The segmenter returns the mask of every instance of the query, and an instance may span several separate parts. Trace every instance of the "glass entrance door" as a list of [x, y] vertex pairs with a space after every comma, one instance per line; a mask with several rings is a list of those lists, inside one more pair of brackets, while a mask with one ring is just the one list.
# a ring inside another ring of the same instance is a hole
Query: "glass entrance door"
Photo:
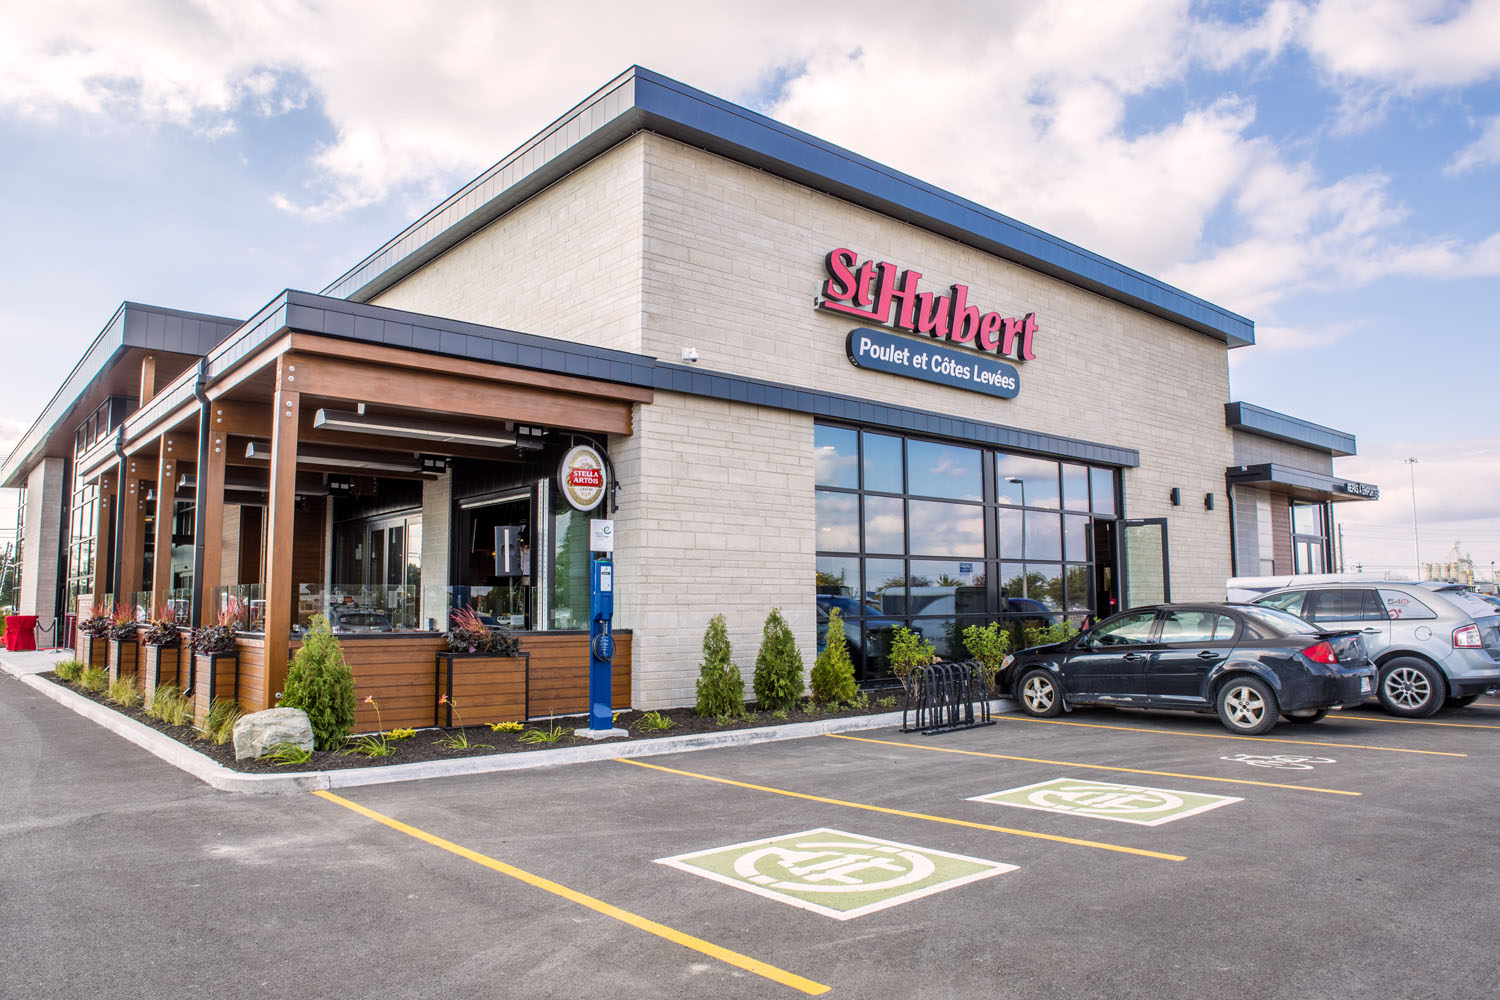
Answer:
[[1121, 547], [1123, 560], [1124, 607], [1129, 608], [1164, 603], [1170, 601], [1170, 591], [1167, 552], [1167, 524], [1164, 518], [1121, 521], [1123, 542]]

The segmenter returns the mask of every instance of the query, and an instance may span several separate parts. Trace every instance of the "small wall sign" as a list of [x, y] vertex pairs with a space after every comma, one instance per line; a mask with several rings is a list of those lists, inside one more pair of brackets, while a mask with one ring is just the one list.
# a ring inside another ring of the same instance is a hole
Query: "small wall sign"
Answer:
[[568, 450], [560, 465], [558, 475], [559, 488], [570, 505], [579, 511], [589, 511], [598, 506], [606, 493], [607, 479], [603, 458], [595, 448], [587, 445], [578, 445]]
[[594, 552], [613, 553], [614, 549], [614, 523], [612, 519], [590, 519], [590, 550]]
[[984, 393], [1002, 398], [1015, 398], [1019, 392], [1019, 374], [1014, 366], [998, 361], [942, 348], [868, 328], [856, 328], [847, 335], [846, 351], [851, 362], [858, 367], [910, 377], [930, 382]]

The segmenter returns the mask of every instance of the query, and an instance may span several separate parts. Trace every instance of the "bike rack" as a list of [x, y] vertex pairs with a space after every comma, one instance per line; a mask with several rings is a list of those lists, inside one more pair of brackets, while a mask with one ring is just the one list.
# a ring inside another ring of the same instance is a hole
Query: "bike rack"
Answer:
[[985, 681], [983, 666], [974, 661], [936, 663], [916, 668], [908, 679], [901, 732], [921, 732], [925, 735], [995, 724], [990, 715], [990, 698]]

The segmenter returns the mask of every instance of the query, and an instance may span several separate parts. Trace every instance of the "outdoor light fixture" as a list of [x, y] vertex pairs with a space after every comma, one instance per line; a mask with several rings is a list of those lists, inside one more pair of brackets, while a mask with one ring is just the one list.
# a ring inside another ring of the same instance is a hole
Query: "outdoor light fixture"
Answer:
[[[414, 474], [423, 471], [416, 459], [396, 453], [342, 448], [324, 448], [309, 446], [298, 448], [297, 461], [316, 466], [358, 469], [367, 471]], [[271, 446], [269, 442], [252, 441], [247, 446], [245, 456], [248, 460], [269, 462], [271, 458]]]
[[497, 433], [465, 425], [436, 422], [396, 416], [386, 416], [350, 411], [320, 409], [315, 412], [313, 423], [315, 429], [401, 437], [433, 442], [498, 447], [509, 447], [518, 444], [515, 434]]
[[1172, 488], [1170, 492], [1170, 501], [1173, 506], [1181, 506], [1181, 488]]
[[1204, 505], [1206, 510], [1215, 510], [1215, 496], [1212, 492], [1205, 494]]

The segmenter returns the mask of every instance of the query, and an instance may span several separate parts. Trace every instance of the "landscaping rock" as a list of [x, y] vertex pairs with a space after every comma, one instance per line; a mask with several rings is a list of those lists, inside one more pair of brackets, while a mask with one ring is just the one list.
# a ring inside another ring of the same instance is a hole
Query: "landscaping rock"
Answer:
[[236, 722], [233, 731], [233, 741], [236, 760], [259, 757], [270, 747], [280, 743], [291, 743], [311, 751], [314, 745], [313, 731], [307, 713], [299, 709], [289, 708], [277, 708], [246, 715]]

